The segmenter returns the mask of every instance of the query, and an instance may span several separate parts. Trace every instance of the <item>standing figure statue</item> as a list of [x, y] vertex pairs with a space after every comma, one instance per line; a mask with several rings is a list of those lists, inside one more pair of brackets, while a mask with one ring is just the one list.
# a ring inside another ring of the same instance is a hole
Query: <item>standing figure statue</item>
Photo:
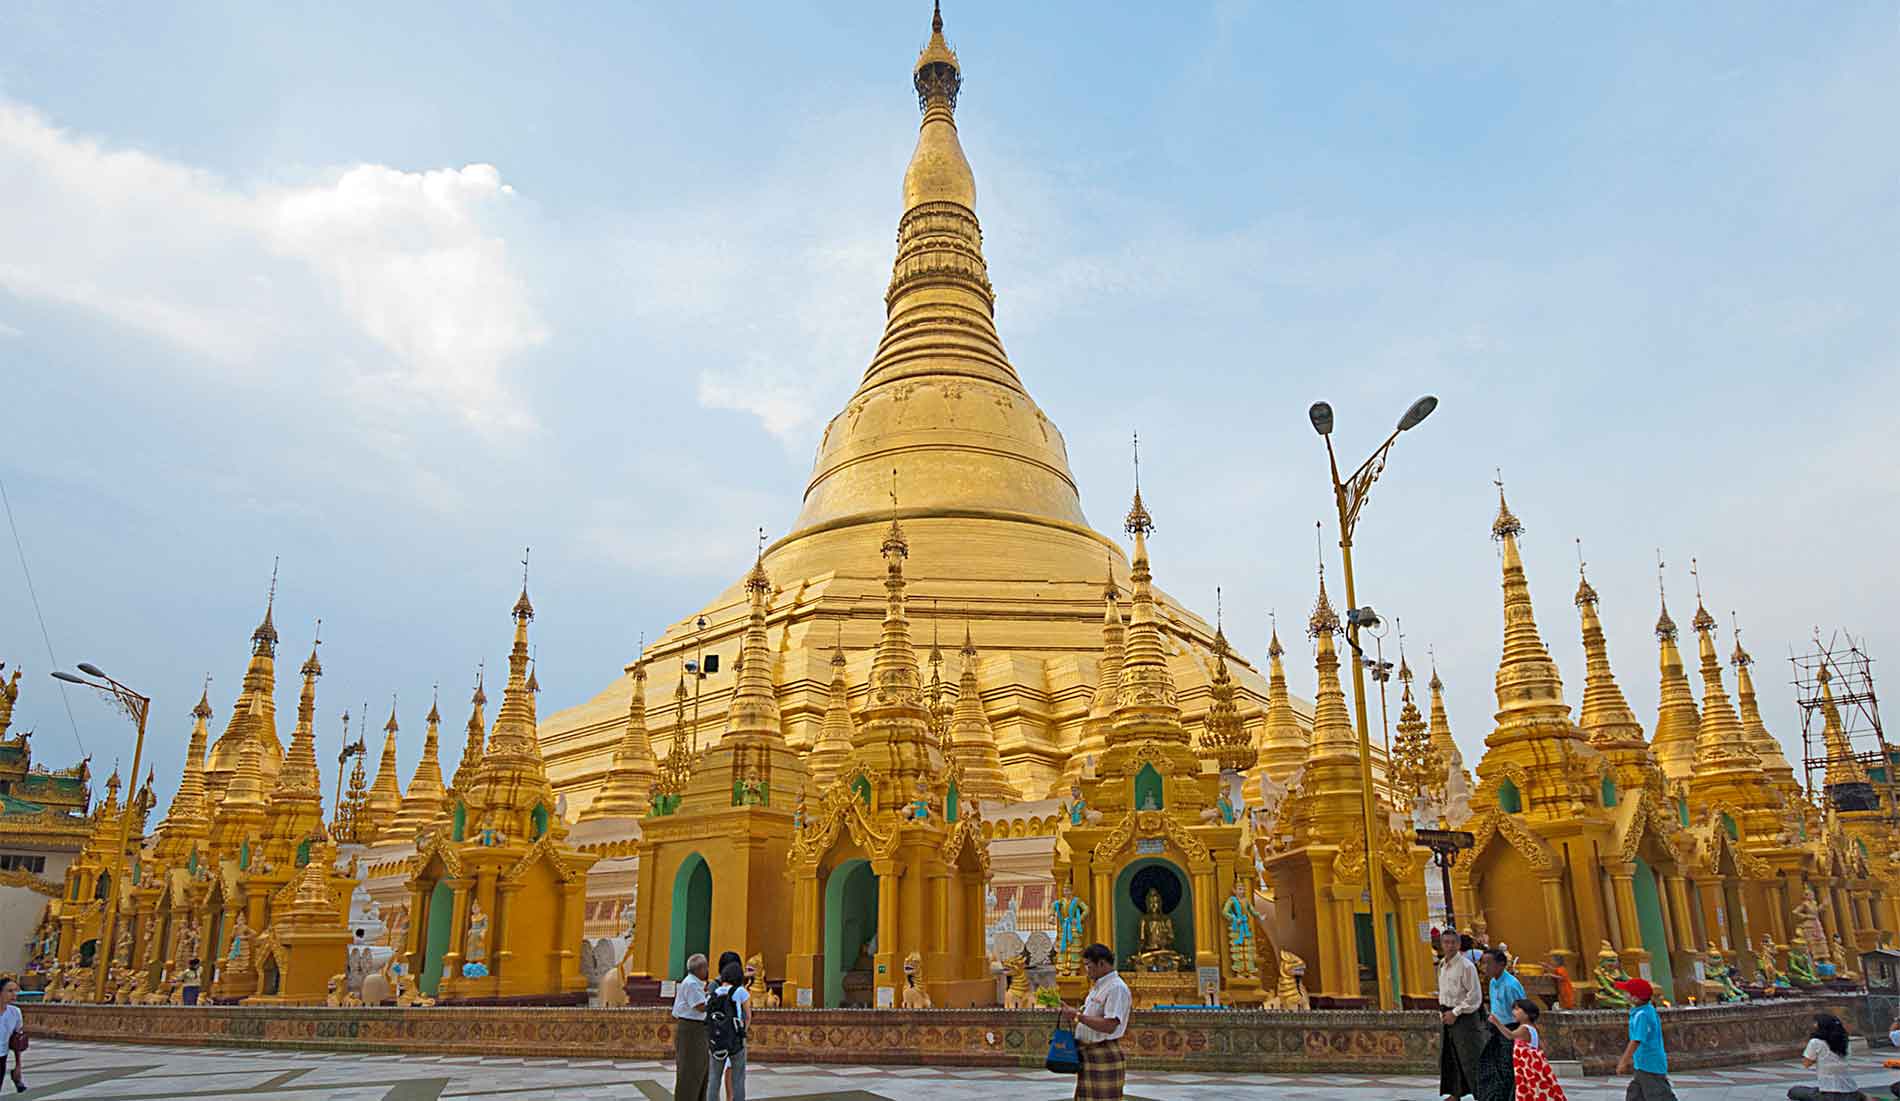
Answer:
[[1067, 976], [1080, 974], [1080, 957], [1085, 937], [1085, 922], [1089, 911], [1088, 904], [1074, 895], [1072, 884], [1064, 882], [1061, 896], [1051, 904], [1051, 910], [1058, 932], [1056, 959], [1059, 974]]
[[1598, 955], [1594, 975], [1596, 995], [1594, 1006], [1599, 1009], [1627, 1009], [1632, 1004], [1630, 996], [1615, 987], [1617, 983], [1627, 981], [1628, 977], [1615, 951], [1607, 941], [1603, 941]]
[[1243, 876], [1235, 876], [1233, 891], [1223, 904], [1222, 913], [1227, 921], [1231, 973], [1238, 978], [1253, 978], [1258, 975], [1258, 969], [1253, 922], [1257, 912], [1250, 898], [1250, 882]]
[[1771, 935], [1764, 932], [1760, 940], [1759, 948], [1756, 954], [1757, 980], [1761, 986], [1786, 988], [1790, 985], [1786, 975], [1781, 971], [1776, 961], [1776, 946]]
[[466, 978], [485, 978], [489, 973], [485, 963], [485, 951], [489, 921], [479, 902], [471, 898], [469, 902], [468, 926], [464, 940], [463, 962], [461, 968], [462, 976]]

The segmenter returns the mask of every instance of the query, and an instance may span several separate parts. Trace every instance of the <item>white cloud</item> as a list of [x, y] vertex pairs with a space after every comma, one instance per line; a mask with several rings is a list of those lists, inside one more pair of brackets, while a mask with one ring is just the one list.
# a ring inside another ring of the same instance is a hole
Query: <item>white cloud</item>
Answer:
[[[357, 165], [310, 184], [241, 186], [195, 168], [58, 129], [31, 107], [0, 101], [0, 185], [8, 196], [9, 216], [0, 220], [0, 288], [24, 298], [90, 310], [234, 370], [259, 376], [289, 362], [285, 347], [331, 355], [335, 365], [353, 364], [348, 382], [387, 398], [423, 398], [456, 410], [478, 426], [515, 423], [504, 380], [509, 361], [546, 340], [549, 332], [496, 224], [515, 194], [492, 165], [410, 172], [378, 165]], [[312, 282], [335, 307], [333, 316], [310, 310]]]

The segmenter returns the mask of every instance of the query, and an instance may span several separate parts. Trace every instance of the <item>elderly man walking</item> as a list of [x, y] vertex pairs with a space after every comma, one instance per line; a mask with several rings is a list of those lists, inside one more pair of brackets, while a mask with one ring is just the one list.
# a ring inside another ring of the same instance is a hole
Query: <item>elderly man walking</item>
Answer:
[[697, 1099], [706, 1097], [709, 1067], [709, 1051], [706, 1022], [708, 961], [706, 955], [695, 953], [686, 960], [686, 974], [678, 981], [672, 1013], [674, 1028], [676, 1075], [673, 1097], [683, 1099]]
[[1437, 994], [1443, 1027], [1440, 1060], [1440, 1091], [1443, 1101], [1454, 1101], [1477, 1092], [1480, 1059], [1485, 1039], [1479, 1011], [1484, 999], [1477, 971], [1462, 950], [1460, 933], [1448, 928], [1440, 937]]

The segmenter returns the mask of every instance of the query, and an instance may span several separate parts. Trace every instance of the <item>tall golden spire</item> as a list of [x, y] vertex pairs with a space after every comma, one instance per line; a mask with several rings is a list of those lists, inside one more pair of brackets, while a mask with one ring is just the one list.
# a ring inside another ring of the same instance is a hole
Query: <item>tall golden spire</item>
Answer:
[[191, 712], [194, 722], [189, 738], [180, 782], [159, 831], [162, 847], [176, 848], [175, 859], [186, 859], [192, 840], [201, 839], [207, 835], [209, 825], [204, 777], [204, 759], [208, 737], [207, 723], [213, 712], [208, 700], [208, 675], [203, 693]]
[[1268, 649], [1269, 673], [1267, 703], [1259, 748], [1258, 761], [1247, 788], [1246, 795], [1249, 803], [1257, 805], [1262, 801], [1262, 777], [1278, 784], [1285, 784], [1304, 761], [1308, 747], [1308, 733], [1299, 723], [1292, 706], [1283, 660], [1284, 649], [1278, 637], [1276, 623], [1272, 630]]
[[904, 564], [910, 550], [899, 522], [894, 470], [890, 496], [891, 522], [881, 549], [886, 568], [887, 609], [870, 673], [871, 692], [857, 729], [857, 756], [871, 769], [885, 772], [894, 782], [897, 790], [887, 793], [893, 801], [908, 799], [913, 779], [920, 774], [933, 781], [943, 769], [941, 752], [930, 732], [930, 718], [920, 683], [920, 672], [907, 618]]
[[1491, 531], [1501, 548], [1504, 625], [1502, 651], [1495, 681], [1497, 705], [1494, 730], [1486, 737], [1486, 752], [1477, 770], [1485, 780], [1511, 766], [1520, 769], [1531, 789], [1520, 792], [1526, 803], [1542, 809], [1597, 804], [1592, 782], [1582, 778], [1577, 757], [1596, 757], [1582, 731], [1571, 721], [1558, 670], [1539, 634], [1518, 542], [1523, 526], [1508, 507], [1500, 480], [1498, 514]]
[[268, 834], [265, 840], [270, 861], [287, 866], [301, 842], [323, 830], [321, 779], [316, 759], [314, 725], [316, 680], [323, 674], [318, 655], [321, 620], [309, 656], [300, 669], [302, 680], [296, 722], [287, 754], [268, 798]]
[[465, 796], [472, 785], [479, 770], [484, 752], [486, 719], [483, 711], [487, 700], [484, 692], [482, 671], [478, 670], [478, 678], [471, 700], [471, 712], [466, 727], [465, 747], [451, 782], [455, 792]]
[[1868, 784], [1869, 777], [1863, 764], [1856, 756], [1846, 735], [1839, 711], [1831, 690], [1831, 674], [1824, 662], [1819, 671], [1818, 677], [1821, 693], [1824, 725], [1823, 739], [1827, 757], [1824, 785], [1828, 788], [1851, 784]]
[[1777, 739], [1767, 730], [1761, 716], [1750, 670], [1753, 660], [1742, 645], [1738, 620], [1733, 627], [1734, 645], [1730, 660], [1736, 669], [1738, 710], [1744, 731], [1762, 763], [1763, 771], [1779, 791], [1791, 796], [1799, 792], [1800, 785]]
[[1444, 686], [1433, 658], [1432, 674], [1428, 684], [1430, 695], [1429, 735], [1435, 748], [1449, 768], [1463, 769], [1462, 752], [1457, 745], [1449, 727], [1448, 713], [1443, 694]]
[[[359, 747], [364, 744], [367, 708], [366, 702], [359, 712], [359, 736], [354, 745], [358, 747], [349, 779], [347, 790], [335, 812], [332, 833], [337, 843], [370, 844], [375, 840], [374, 832], [368, 828], [367, 803], [368, 797], [364, 764], [364, 756]], [[345, 742], [347, 742], [349, 712], [343, 714]]]
[[446, 806], [447, 797], [439, 761], [439, 728], [441, 720], [438, 699], [432, 696], [432, 706], [425, 719], [426, 724], [425, 741], [421, 758], [413, 774], [388, 833], [392, 838], [413, 837], [440, 817]]
[[1696, 577], [1698, 608], [1691, 624], [1697, 632], [1703, 692], [1697, 747], [1697, 767], [1732, 765], [1758, 768], [1761, 760], [1752, 747], [1725, 690], [1721, 665], [1714, 639], [1717, 623], [1703, 604], [1698, 575], [1692, 558], [1692, 572]]
[[841, 626], [831, 661], [832, 674], [825, 713], [819, 737], [807, 759], [814, 785], [821, 792], [837, 780], [848, 764], [852, 753], [854, 725], [850, 707], [846, 657], [842, 643]]
[[1652, 731], [1651, 751], [1665, 776], [1672, 784], [1687, 780], [1694, 770], [1700, 718], [1677, 644], [1678, 630], [1668, 612], [1663, 584], [1663, 562], [1658, 552], [1658, 580], [1661, 609], [1655, 630], [1659, 644], [1660, 698], [1658, 717]]
[[1396, 726], [1396, 737], [1393, 743], [1390, 778], [1397, 797], [1393, 800], [1402, 810], [1411, 807], [1419, 794], [1435, 795], [1443, 786], [1446, 778], [1446, 765], [1433, 744], [1427, 726], [1412, 692], [1413, 674], [1401, 651], [1398, 675], [1402, 685], [1400, 718]]
[[626, 729], [614, 753], [607, 779], [600, 794], [583, 814], [583, 819], [615, 816], [638, 817], [645, 815], [650, 807], [650, 794], [660, 772], [646, 725], [646, 661], [643, 649], [631, 667], [633, 687], [629, 702]]
[[1312, 734], [1308, 747], [1306, 761], [1309, 766], [1324, 759], [1345, 756], [1357, 758], [1357, 744], [1347, 712], [1339, 674], [1339, 662], [1334, 639], [1340, 632], [1340, 620], [1330, 603], [1324, 583], [1324, 566], [1320, 568], [1318, 593], [1313, 611], [1309, 619], [1308, 634], [1316, 643], [1315, 667], [1317, 676]]
[[275, 777], [283, 758], [283, 750], [276, 733], [274, 694], [274, 655], [279, 636], [274, 624], [274, 599], [276, 572], [274, 565], [266, 610], [262, 620], [251, 636], [252, 652], [238, 697], [224, 731], [211, 748], [207, 769], [213, 775], [206, 781], [211, 795], [215, 800], [229, 781], [242, 755], [244, 744], [255, 734], [260, 737], [259, 769], [266, 782]]
[[932, 641], [928, 656], [930, 675], [925, 697], [933, 734], [947, 757], [949, 750], [949, 728], [951, 720], [952, 704], [942, 678], [942, 668], [944, 659], [939, 640], [939, 618], [933, 607], [932, 624]]
[[1579, 562], [1579, 584], [1574, 602], [1579, 610], [1586, 661], [1585, 688], [1577, 722], [1588, 734], [1592, 743], [1602, 748], [1639, 749], [1647, 756], [1648, 748], [1643, 731], [1614, 676], [1608, 654], [1605, 634], [1597, 612], [1598, 595], [1586, 578], [1584, 563]]
[[[244, 726], [248, 734], [239, 750], [238, 764], [218, 805], [220, 815], [236, 808], [264, 807], [266, 799], [266, 780], [262, 766], [263, 748], [259, 722], [254, 714], [252, 721]], [[254, 695], [250, 704], [254, 712], [262, 711], [262, 704]]]
[[767, 633], [767, 606], [774, 587], [763, 565], [762, 550], [745, 582], [749, 603], [747, 626], [743, 637], [733, 699], [728, 711], [728, 723], [724, 739], [783, 741], [781, 714], [773, 678], [773, 659]]
[[1221, 771], [1245, 772], [1257, 763], [1258, 755], [1243, 727], [1236, 700], [1236, 688], [1225, 662], [1231, 651], [1222, 624], [1220, 592], [1217, 586], [1217, 623], [1213, 651], [1215, 666], [1210, 683], [1210, 703], [1200, 739], [1201, 756]]
[[509, 674], [505, 685], [503, 698], [484, 756], [484, 767], [491, 765], [504, 770], [525, 768], [539, 775], [545, 775], [535, 730], [535, 712], [528, 680], [530, 653], [528, 641], [528, 625], [534, 617], [534, 609], [528, 595], [524, 565], [523, 587], [511, 613], [515, 623], [514, 639], [509, 658]]
[[1175, 685], [1167, 663], [1167, 653], [1157, 615], [1146, 538], [1156, 527], [1140, 495], [1138, 437], [1136, 441], [1136, 482], [1132, 505], [1123, 525], [1135, 542], [1131, 567], [1132, 605], [1117, 693], [1117, 708], [1109, 736], [1110, 744], [1136, 739], [1187, 743], [1189, 737], [1181, 723]]
[[780, 553], [798, 541], [882, 520], [882, 472], [896, 465], [904, 471], [908, 503], [916, 515], [962, 514], [992, 523], [1031, 524], [1078, 551], [1094, 537], [1076, 535], [1087, 526], [1060, 433], [1028, 395], [995, 328], [994, 302], [975, 205], [975, 179], [959, 140], [955, 109], [962, 84], [960, 63], [943, 36], [940, 19], [934, 19], [930, 37], [912, 70], [922, 116], [916, 145], [904, 176], [895, 261], [885, 297], [887, 322], [875, 353], [847, 407], [833, 419], [821, 440], [801, 513]]
[[379, 840], [392, 825], [400, 808], [403, 796], [398, 773], [397, 748], [397, 733], [399, 729], [394, 699], [385, 728], [385, 742], [376, 775], [368, 793], [366, 830], [371, 838]]
[[963, 774], [960, 796], [978, 800], [1015, 802], [1021, 798], [1004, 773], [993, 729], [984, 708], [976, 668], [978, 655], [967, 624], [966, 637], [961, 651], [962, 667], [958, 693], [949, 727], [950, 758], [961, 766]]
[[1109, 559], [1104, 586], [1104, 612], [1101, 647], [1097, 663], [1097, 683], [1079, 739], [1069, 755], [1055, 797], [1067, 798], [1067, 788], [1080, 779], [1090, 758], [1098, 758], [1106, 750], [1108, 731], [1112, 725], [1124, 652], [1125, 630], [1118, 602], [1119, 592], [1113, 576], [1113, 561]]

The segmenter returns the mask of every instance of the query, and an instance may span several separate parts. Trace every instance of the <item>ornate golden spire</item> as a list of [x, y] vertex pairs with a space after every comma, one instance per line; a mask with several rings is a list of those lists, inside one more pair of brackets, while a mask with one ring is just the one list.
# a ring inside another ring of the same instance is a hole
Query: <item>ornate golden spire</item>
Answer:
[[1021, 797], [1004, 773], [993, 729], [984, 708], [976, 668], [978, 654], [967, 626], [962, 652], [962, 668], [958, 693], [949, 727], [950, 757], [964, 771], [960, 792], [962, 797], [986, 801], [1018, 801]]
[[821, 792], [839, 778], [850, 760], [855, 730], [849, 702], [849, 684], [847, 676], [847, 661], [842, 642], [841, 623], [831, 662], [832, 673], [826, 708], [820, 734], [808, 757], [808, 763], [814, 785]]
[[1402, 809], [1412, 807], [1420, 792], [1435, 796], [1443, 788], [1446, 778], [1446, 761], [1440, 758], [1412, 692], [1413, 675], [1402, 654], [1398, 674], [1402, 685], [1401, 712], [1392, 749], [1391, 783], [1395, 791], [1395, 803]]
[[1845, 733], [1842, 721], [1831, 691], [1831, 674], [1824, 663], [1820, 668], [1818, 677], [1821, 693], [1824, 725], [1823, 738], [1827, 756], [1824, 784], [1829, 788], [1849, 784], [1865, 784], [1870, 781], [1865, 767], [1855, 754]]
[[425, 741], [422, 754], [388, 834], [393, 838], [414, 837], [438, 818], [445, 810], [447, 798], [439, 761], [439, 700], [432, 696], [432, 706], [425, 719], [426, 724]]
[[465, 796], [473, 783], [484, 755], [484, 747], [486, 722], [484, 708], [487, 701], [483, 687], [483, 671], [478, 668], [478, 678], [471, 700], [471, 712], [466, 727], [465, 747], [452, 779], [452, 788], [459, 794]]
[[685, 669], [683, 654], [680, 672], [674, 695], [674, 731], [666, 757], [659, 762], [659, 773], [651, 792], [650, 803], [653, 814], [668, 815], [676, 809], [699, 762], [700, 755], [692, 743], [696, 732], [689, 729], [686, 711], [688, 696], [686, 681], [691, 674]]
[[[262, 767], [263, 745], [258, 733], [259, 727], [255, 720], [247, 725], [250, 733], [240, 748], [237, 767], [219, 804], [219, 813], [235, 808], [263, 807], [266, 801], [265, 778]], [[261, 710], [262, 706], [254, 696], [251, 704], [254, 711]]]
[[298, 873], [293, 894], [283, 911], [284, 923], [291, 928], [330, 928], [337, 923], [337, 905], [331, 896], [329, 880], [336, 856], [337, 845], [324, 841], [312, 845], [308, 860]]
[[1695, 560], [1692, 558], [1692, 575], [1696, 577], [1697, 611], [1692, 623], [1697, 633], [1703, 691], [1696, 760], [1698, 767], [1732, 765], [1759, 769], [1760, 759], [1748, 742], [1746, 734], [1725, 690], [1721, 665], [1714, 639], [1717, 623], [1703, 603]]
[[1750, 670], [1753, 660], [1742, 646], [1739, 624], [1737, 620], [1733, 626], [1734, 648], [1730, 659], [1736, 670], [1738, 711], [1744, 731], [1762, 762], [1763, 770], [1778, 790], [1790, 795], [1798, 792], [1800, 786], [1778, 740], [1767, 730], [1761, 716]]
[[1222, 621], [1220, 592], [1217, 586], [1217, 624], [1213, 652], [1215, 665], [1210, 684], [1210, 703], [1200, 739], [1201, 757], [1214, 763], [1217, 770], [1243, 772], [1252, 768], [1258, 759], [1258, 754], [1242, 725], [1236, 700], [1236, 689], [1226, 664], [1230, 652]]
[[1677, 629], [1667, 610], [1663, 579], [1664, 563], [1658, 551], [1658, 581], [1661, 610], [1656, 628], [1659, 646], [1660, 698], [1658, 717], [1652, 729], [1651, 751], [1666, 778], [1672, 783], [1688, 780], [1694, 772], [1700, 717], [1677, 645]]
[[952, 705], [942, 679], [942, 666], [944, 660], [939, 641], [939, 617], [935, 610], [933, 600], [932, 631], [932, 640], [928, 658], [930, 676], [926, 694], [926, 704], [929, 712], [933, 735], [947, 756], [949, 752], [949, 730], [951, 719]]
[[1433, 746], [1450, 767], [1463, 768], [1463, 757], [1449, 728], [1448, 714], [1443, 693], [1444, 686], [1433, 658], [1432, 674], [1428, 684], [1430, 695], [1430, 710], [1429, 731]]
[[659, 774], [658, 762], [653, 751], [646, 723], [646, 662], [643, 643], [641, 653], [631, 667], [633, 686], [630, 698], [625, 732], [614, 753], [609, 773], [601, 793], [582, 815], [583, 819], [617, 816], [640, 817], [649, 811], [651, 790]]
[[255, 735], [260, 738], [259, 769], [266, 783], [274, 778], [281, 764], [283, 750], [276, 733], [274, 695], [274, 657], [278, 634], [273, 622], [276, 569], [274, 564], [266, 611], [252, 638], [252, 654], [226, 728], [213, 745], [209, 755], [208, 772], [216, 775], [207, 781], [212, 799], [218, 798], [239, 763], [245, 743]]
[[201, 698], [191, 711], [194, 722], [189, 738], [180, 782], [160, 829], [161, 840], [167, 845], [178, 845], [177, 859], [183, 859], [187, 855], [190, 840], [205, 837], [210, 823], [205, 801], [204, 760], [208, 737], [207, 723], [213, 712], [208, 700], [209, 675]]
[[1608, 655], [1605, 634], [1597, 612], [1598, 596], [1587, 580], [1584, 564], [1579, 562], [1579, 585], [1575, 599], [1580, 615], [1583, 645], [1586, 655], [1586, 680], [1578, 720], [1593, 744], [1605, 748], [1641, 749], [1646, 757], [1648, 749], [1642, 726], [1635, 717], [1614, 676]]
[[[336, 810], [332, 830], [333, 837], [340, 843], [368, 844], [374, 841], [374, 835], [367, 827], [367, 791], [362, 748], [365, 741], [365, 733], [367, 706], [366, 702], [359, 712], [359, 736], [354, 744], [354, 761], [346, 793]], [[348, 744], [348, 727], [350, 715], [347, 711], [343, 714], [344, 738]]]
[[372, 839], [380, 840], [391, 827], [400, 809], [403, 797], [398, 774], [396, 735], [399, 729], [394, 698], [392, 708], [385, 729], [386, 738], [376, 776], [368, 794], [366, 809], [368, 818], [362, 827]]
[[1257, 805], [1261, 800], [1262, 776], [1277, 784], [1285, 784], [1305, 760], [1308, 748], [1308, 732], [1299, 724], [1291, 702], [1283, 660], [1284, 649], [1278, 637], [1276, 623], [1272, 630], [1268, 649], [1269, 669], [1267, 702], [1259, 749], [1258, 762], [1247, 793], [1249, 802]]
[[1339, 676], [1339, 661], [1334, 640], [1340, 629], [1340, 621], [1330, 602], [1324, 583], [1324, 565], [1319, 569], [1319, 585], [1314, 609], [1309, 618], [1308, 636], [1316, 642], [1315, 667], [1317, 677], [1312, 734], [1307, 751], [1307, 765], [1329, 757], [1350, 756], [1357, 759], [1357, 747]]
[[767, 628], [767, 606], [773, 586], [763, 567], [761, 556], [748, 576], [745, 586], [749, 601], [748, 619], [739, 658], [734, 695], [727, 714], [728, 721], [724, 739], [783, 741], [781, 715], [773, 678], [773, 657], [769, 644]]
[[528, 679], [530, 659], [528, 625], [534, 617], [534, 610], [528, 595], [524, 554], [524, 578], [521, 593], [511, 612], [515, 623], [514, 639], [509, 658], [509, 672], [500, 709], [484, 755], [484, 767], [491, 765], [504, 769], [526, 768], [537, 775], [545, 776], [535, 730], [535, 711]]
[[1138, 437], [1136, 441], [1136, 483], [1133, 501], [1124, 526], [1135, 542], [1131, 567], [1132, 607], [1117, 690], [1117, 708], [1109, 736], [1110, 744], [1131, 740], [1157, 740], [1187, 743], [1188, 735], [1181, 723], [1175, 685], [1167, 663], [1167, 653], [1157, 615], [1146, 538], [1155, 525], [1140, 496]]
[[904, 564], [909, 548], [898, 520], [897, 472], [893, 470], [890, 500], [891, 526], [881, 549], [886, 568], [887, 609], [870, 671], [871, 693], [857, 729], [857, 755], [869, 768], [887, 773], [897, 789], [886, 793], [892, 801], [908, 798], [913, 778], [920, 774], [934, 780], [942, 773], [942, 753], [930, 731], [930, 716], [922, 690], [918, 661], [911, 639], [907, 614]]

